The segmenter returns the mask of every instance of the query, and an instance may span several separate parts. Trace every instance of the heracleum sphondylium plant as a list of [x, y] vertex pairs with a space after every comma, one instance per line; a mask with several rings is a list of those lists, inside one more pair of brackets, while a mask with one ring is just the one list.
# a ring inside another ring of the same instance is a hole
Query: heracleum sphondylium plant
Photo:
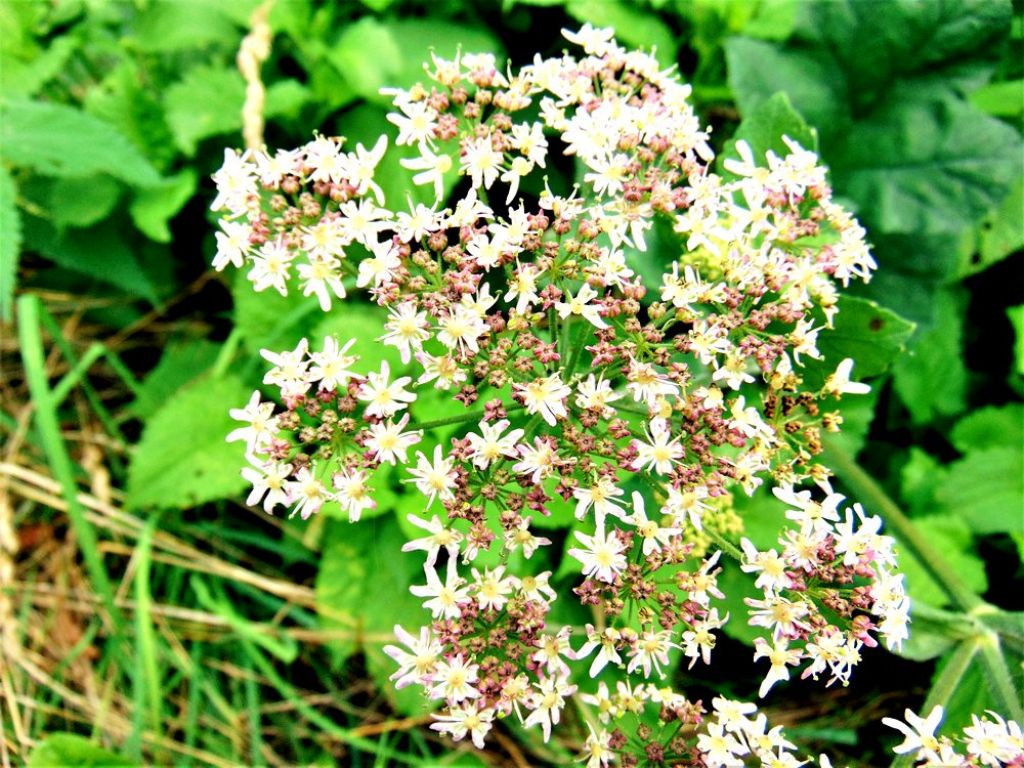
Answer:
[[[309, 517], [331, 500], [355, 521], [374, 504], [375, 472], [382, 465], [398, 465], [423, 498], [423, 513], [409, 518], [424, 533], [402, 549], [424, 559], [422, 583], [411, 588], [431, 617], [427, 626], [395, 627], [396, 686], [415, 685], [444, 705], [433, 728], [481, 746], [496, 719], [512, 716], [549, 738], [577, 687], [569, 661], [591, 677], [613, 667], [619, 680], [577, 700], [591, 707], [584, 758], [589, 766], [666, 761], [703, 765], [799, 765], [790, 742], [753, 705], [716, 697], [710, 711], [666, 684], [670, 653], [681, 652], [689, 666], [711, 663], [716, 631], [729, 619], [762, 628], [754, 658], [768, 662], [760, 694], [793, 675], [846, 683], [864, 645], [898, 646], [907, 635], [909, 605], [882, 522], [833, 491], [827, 469], [814, 462], [822, 431], [839, 429], [838, 399], [867, 391], [844, 359], [821, 386], [808, 386], [801, 375], [807, 359], [821, 359], [815, 339], [836, 317], [839, 286], [869, 278], [874, 265], [859, 224], [835, 202], [817, 156], [787, 139], [788, 154], [758, 157], [741, 141], [724, 177], [712, 172], [708, 139], [688, 101], [690, 90], [646, 53], [620, 49], [610, 31], [587, 28], [565, 36], [585, 53], [535, 61], [514, 74], [499, 71], [492, 55], [466, 55], [427, 66], [430, 85], [391, 90], [399, 143], [419, 152], [402, 163], [437, 199], [433, 207], [385, 198], [374, 176], [388, 141], [346, 150], [342, 139], [318, 135], [298, 150], [226, 152], [213, 209], [223, 212], [214, 265], [245, 268], [255, 290], [302, 290], [327, 312], [354, 287], [366, 290], [387, 317], [380, 342], [397, 348], [406, 370], [364, 370], [347, 339], [304, 340], [293, 350], [262, 352], [271, 367], [263, 382], [278, 389], [281, 406], [255, 393], [247, 406], [231, 413], [244, 424], [229, 436], [247, 444], [252, 504]], [[767, 483], [790, 509], [776, 549], [761, 551], [745, 538], [737, 549], [726, 541], [736, 522], [728, 499]], [[565, 554], [579, 571], [572, 593], [558, 593], [533, 556], [552, 542], [530, 528], [555, 496], [574, 503], [577, 521]], [[409, 407], [425, 389], [442, 389], [466, 406], [463, 435], [426, 452], [417, 449], [432, 422], [411, 423]], [[686, 247], [658, 285], [647, 285], [632, 269], [622, 247], [645, 252], [647, 235], [658, 218], [671, 224]], [[738, 558], [763, 595], [748, 601], [749, 616], [728, 616], [719, 609], [717, 543]], [[542, 178], [553, 152], [575, 155], [583, 176], [571, 194], [522, 199], [521, 180]], [[556, 599], [593, 607], [594, 626], [555, 626], [547, 617]], [[477, 564], [480, 554], [497, 550], [502, 565]], [[445, 192], [456, 175], [461, 194], [449, 201]]]

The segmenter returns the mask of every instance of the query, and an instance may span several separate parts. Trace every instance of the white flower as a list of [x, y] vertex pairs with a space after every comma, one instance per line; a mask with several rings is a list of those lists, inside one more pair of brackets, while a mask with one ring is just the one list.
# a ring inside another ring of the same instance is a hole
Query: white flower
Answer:
[[310, 363], [305, 359], [308, 348], [308, 343], [307, 339], [302, 339], [293, 351], [273, 352], [266, 349], [261, 350], [261, 356], [275, 366], [264, 375], [263, 383], [280, 387], [283, 396], [288, 397], [304, 394], [308, 389], [311, 383], [308, 367]]
[[494, 151], [490, 137], [484, 136], [472, 141], [463, 141], [462, 161], [460, 167], [460, 172], [471, 177], [473, 188], [483, 187], [488, 190], [498, 178], [504, 158], [501, 152]]
[[261, 453], [265, 450], [277, 431], [277, 419], [273, 414], [275, 406], [269, 402], [261, 402], [261, 396], [259, 391], [254, 391], [246, 407], [242, 409], [232, 409], [228, 412], [232, 419], [244, 422], [246, 426], [237, 428], [229, 433], [225, 440], [229, 442], [242, 440], [246, 442], [246, 454]]
[[404, 301], [396, 306], [388, 307], [389, 317], [385, 324], [386, 334], [377, 339], [388, 345], [396, 347], [399, 351], [401, 360], [405, 365], [411, 361], [412, 353], [422, 351], [422, 343], [430, 338], [429, 325], [426, 319], [426, 312], [418, 311], [414, 301]]
[[433, 138], [433, 133], [437, 125], [436, 121], [438, 116], [437, 112], [423, 101], [412, 102], [406, 101], [397, 105], [403, 114], [391, 112], [387, 116], [387, 120], [399, 127], [399, 134], [396, 140], [396, 145], [401, 146], [411, 144], [417, 144], [430, 143]]
[[419, 158], [405, 159], [400, 160], [401, 165], [407, 169], [422, 171], [411, 178], [416, 185], [433, 184], [435, 193], [435, 200], [440, 201], [444, 196], [444, 178], [446, 173], [451, 170], [453, 163], [452, 158], [446, 153], [436, 154], [424, 144], [420, 146], [421, 155]]
[[374, 242], [369, 245], [372, 256], [362, 260], [359, 264], [357, 280], [357, 287], [377, 286], [393, 280], [397, 271], [401, 266], [398, 250], [391, 240], [383, 242]]
[[348, 367], [357, 361], [356, 355], [346, 355], [347, 351], [354, 345], [356, 339], [351, 339], [339, 348], [337, 340], [332, 336], [327, 336], [324, 340], [323, 348], [321, 352], [310, 354], [310, 359], [313, 364], [309, 372], [309, 378], [311, 382], [319, 382], [318, 389], [323, 390], [338, 390], [343, 389], [354, 374]]
[[558, 724], [561, 712], [564, 707], [566, 698], [576, 691], [576, 686], [569, 685], [566, 678], [560, 676], [543, 678], [536, 686], [536, 690], [530, 697], [529, 706], [533, 711], [522, 724], [527, 728], [540, 724], [545, 742], [550, 739], [552, 726]]
[[288, 496], [286, 490], [286, 482], [293, 469], [291, 464], [279, 462], [260, 462], [252, 456], [247, 456], [248, 461], [254, 466], [241, 469], [242, 477], [252, 484], [253, 488], [246, 500], [247, 505], [254, 506], [262, 501], [263, 509], [269, 514], [273, 514], [273, 509], [279, 505], [284, 505], [288, 503]]
[[599, 525], [593, 537], [578, 531], [574, 535], [587, 549], [572, 548], [568, 550], [568, 554], [583, 564], [582, 572], [584, 576], [591, 576], [600, 581], [611, 583], [615, 581], [616, 575], [625, 569], [627, 563], [625, 553], [626, 547], [614, 531], [606, 535], [603, 525]]
[[558, 419], [567, 417], [567, 413], [564, 403], [564, 399], [573, 393], [571, 389], [562, 382], [559, 372], [557, 372], [546, 377], [535, 379], [527, 384], [515, 383], [513, 387], [514, 391], [521, 396], [528, 413], [541, 415], [545, 422], [554, 427]]
[[468, 664], [460, 654], [449, 661], [443, 660], [438, 663], [432, 676], [433, 686], [430, 691], [431, 696], [435, 698], [443, 698], [452, 703], [457, 703], [470, 698], [478, 698], [481, 693], [471, 684], [477, 681], [479, 665], [475, 664]]
[[428, 460], [422, 452], [416, 452], [417, 466], [408, 470], [414, 479], [406, 482], [414, 482], [418, 490], [428, 497], [427, 508], [431, 505], [436, 497], [445, 502], [454, 499], [453, 487], [456, 476], [454, 470], [454, 461], [450, 458], [445, 458], [442, 453], [442, 449], [440, 445], [434, 447], [433, 461]]
[[623, 491], [615, 485], [613, 478], [606, 476], [601, 476], [589, 487], [584, 486], [576, 488], [573, 492], [573, 496], [577, 501], [575, 515], [577, 520], [582, 520], [592, 505], [597, 520], [600, 524], [608, 513], [618, 517], [622, 517], [622, 510], [616, 500], [623, 495]]
[[389, 679], [396, 681], [395, 688], [400, 689], [414, 683], [422, 684], [433, 674], [443, 649], [440, 643], [428, 627], [422, 627], [418, 637], [413, 636], [399, 625], [395, 625], [394, 630], [396, 637], [409, 648], [409, 652], [395, 645], [385, 645], [381, 650], [399, 664], [399, 668]]
[[605, 419], [611, 419], [617, 411], [609, 404], [622, 398], [624, 394], [613, 391], [608, 381], [601, 378], [596, 378], [592, 373], [577, 385], [577, 395], [575, 400], [576, 406], [582, 409], [595, 410]]
[[653, 470], [659, 474], [671, 474], [674, 465], [683, 457], [684, 450], [680, 442], [681, 436], [672, 437], [668, 422], [663, 419], [652, 419], [647, 430], [649, 442], [634, 440], [633, 445], [637, 452], [637, 457], [629, 466], [636, 471], [647, 470]]
[[437, 714], [431, 715], [438, 721], [430, 725], [431, 729], [451, 735], [455, 741], [459, 741], [469, 734], [473, 743], [477, 748], [482, 750], [485, 745], [484, 738], [491, 729], [493, 720], [495, 714], [494, 710], [486, 708], [481, 709], [476, 702], [470, 702], [461, 707], [452, 707], [447, 714]]
[[518, 458], [516, 443], [524, 434], [524, 429], [514, 429], [506, 434], [502, 434], [510, 425], [510, 420], [503, 419], [491, 424], [484, 421], [479, 422], [480, 435], [470, 431], [466, 436], [472, 451], [470, 455], [473, 465], [479, 469], [485, 469], [493, 462], [506, 458]]
[[325, 502], [332, 500], [332, 495], [309, 468], [303, 467], [295, 476], [295, 480], [286, 483], [286, 491], [290, 503], [294, 504], [291, 515], [299, 513], [303, 520], [318, 512]]
[[939, 742], [934, 734], [944, 716], [944, 709], [940, 706], [936, 705], [925, 719], [919, 716], [909, 709], [904, 710], [906, 723], [892, 718], [882, 718], [882, 723], [897, 730], [905, 736], [904, 741], [892, 750], [897, 754], [914, 753], [915, 759], [923, 759], [927, 760], [937, 758], [936, 753], [939, 747]]
[[380, 373], [370, 373], [358, 391], [357, 398], [361, 401], [368, 402], [365, 411], [365, 416], [387, 418], [408, 407], [409, 403], [415, 401], [416, 395], [406, 390], [405, 385], [411, 382], [411, 377], [400, 377], [393, 382], [389, 383], [390, 369], [388, 362], [382, 360]]
[[394, 466], [397, 460], [403, 464], [407, 463], [407, 450], [422, 439], [422, 430], [403, 432], [410, 418], [407, 412], [397, 423], [390, 420], [369, 425], [369, 436], [366, 442], [366, 449], [373, 452], [374, 460], [382, 463], [386, 462]]
[[846, 358], [839, 363], [834, 374], [830, 375], [826, 380], [823, 391], [838, 398], [845, 394], [868, 394], [872, 388], [865, 383], [852, 382], [850, 378], [854, 362], [851, 358]]
[[363, 510], [377, 507], [370, 494], [371, 489], [367, 485], [367, 474], [365, 470], [357, 469], [343, 469], [332, 476], [332, 483], [336, 492], [334, 497], [344, 511], [348, 513], [350, 522], [358, 522]]
[[558, 315], [564, 319], [572, 315], [581, 316], [597, 328], [605, 329], [609, 325], [602, 319], [600, 312], [602, 307], [600, 303], [590, 304], [591, 300], [599, 295], [589, 284], [584, 283], [574, 298], [571, 294], [567, 294], [568, 300], [564, 302], [560, 301], [555, 304]]
[[645, 556], [649, 555], [656, 551], [660, 551], [663, 546], [669, 543], [672, 538], [681, 534], [681, 529], [673, 527], [662, 527], [658, 522], [648, 519], [645, 510], [645, 503], [642, 495], [634, 490], [632, 497], [634, 511], [632, 515], [623, 518], [623, 521], [635, 526], [643, 541], [642, 550]]
[[339, 299], [344, 299], [347, 295], [339, 270], [340, 262], [332, 256], [316, 257], [310, 252], [308, 262], [304, 264], [299, 264], [297, 269], [304, 296], [316, 295], [322, 311], [329, 312], [332, 306], [332, 294]]
[[436, 514], [428, 521], [424, 520], [413, 514], [408, 514], [407, 519], [411, 524], [428, 532], [428, 536], [412, 540], [402, 546], [402, 552], [425, 551], [427, 555], [426, 564], [431, 566], [435, 563], [441, 548], [446, 548], [451, 562], [457, 557], [459, 550], [459, 543], [462, 539], [462, 534], [453, 528], [444, 526]]
[[445, 583], [441, 582], [434, 567], [433, 563], [425, 563], [424, 568], [427, 584], [422, 586], [416, 585], [410, 586], [410, 592], [417, 597], [431, 598], [424, 603], [424, 607], [431, 611], [434, 618], [457, 619], [461, 613], [458, 603], [470, 601], [469, 591], [463, 579], [457, 575], [456, 558], [449, 558], [447, 566]]

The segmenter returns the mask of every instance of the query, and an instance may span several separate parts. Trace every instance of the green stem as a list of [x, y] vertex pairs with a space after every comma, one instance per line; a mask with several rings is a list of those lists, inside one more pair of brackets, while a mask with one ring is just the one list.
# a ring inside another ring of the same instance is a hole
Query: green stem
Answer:
[[55, 403], [49, 385], [40, 326], [40, 301], [35, 295], [23, 295], [17, 300], [18, 331], [25, 377], [36, 411], [35, 420], [43, 448], [66, 502], [68, 515], [93, 586], [101, 598], [116, 635], [120, 634], [123, 624], [121, 615], [115, 604], [114, 591], [99, 550], [96, 534], [79, 500], [72, 462], [63, 441]]
[[886, 493], [878, 483], [859, 466], [851, 455], [826, 438], [826, 448], [823, 459], [871, 511], [878, 513], [952, 601], [962, 611], [969, 612], [983, 603], [979, 597], [966, 587], [938, 550], [924, 537], [911, 520]]
[[721, 550], [731, 557], [743, 563], [743, 553], [738, 547], [728, 540], [718, 532], [706, 527], [705, 526], [704, 531]]
[[986, 629], [977, 638], [980, 665], [990, 691], [1004, 714], [1011, 719], [1019, 723], [1024, 721], [1024, 708], [1021, 703], [1021, 697], [1014, 688], [1013, 679], [1002, 650], [1000, 638], [996, 632]]
[[[408, 425], [407, 431], [425, 430], [437, 427], [482, 420], [485, 414], [484, 411], [475, 411], [473, 412], [431, 421]], [[506, 406], [506, 412], [511, 412], [523, 409], [525, 406], [514, 404], [516, 405]]]

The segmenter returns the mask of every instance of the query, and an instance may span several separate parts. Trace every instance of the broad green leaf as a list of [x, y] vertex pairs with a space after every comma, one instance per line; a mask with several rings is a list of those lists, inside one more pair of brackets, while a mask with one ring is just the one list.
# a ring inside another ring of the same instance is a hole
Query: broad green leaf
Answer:
[[840, 193], [862, 203], [859, 212], [867, 224], [886, 232], [944, 233], [961, 231], [1004, 201], [1021, 169], [1013, 158], [1021, 156], [1021, 138], [1015, 129], [978, 111], [941, 90], [914, 84], [893, 88], [871, 114], [858, 120], [855, 129], [841, 145], [834, 142], [828, 158]]
[[992, 116], [1004, 118], [1016, 118], [1019, 122], [1024, 116], [1024, 78], [1005, 81], [989, 83], [971, 94], [970, 101], [975, 107]]
[[146, 70], [133, 59], [124, 58], [106, 74], [102, 80], [86, 92], [83, 103], [86, 111], [116, 128], [159, 169], [166, 169], [177, 156], [174, 140], [165, 118], [163, 105], [148, 82]]
[[53, 214], [53, 219], [59, 229], [67, 227], [87, 227], [106, 217], [116, 205], [121, 195], [121, 187], [113, 178], [103, 175], [81, 178], [61, 178], [54, 181], [50, 188], [50, 209]]
[[1007, 315], [1013, 327], [1015, 336], [1014, 349], [1014, 370], [1019, 375], [1024, 375], [1024, 305], [1021, 305], [1007, 309]]
[[1003, 406], [993, 406], [974, 411], [957, 422], [950, 435], [950, 441], [963, 454], [995, 448], [1018, 448], [1024, 445], [1024, 405], [1014, 403]]
[[136, 417], [145, 420], [151, 417], [178, 390], [212, 367], [221, 347], [218, 343], [203, 339], [181, 341], [171, 341], [165, 348], [156, 367], [146, 376], [137, 390], [136, 398], [130, 406], [130, 410]]
[[161, 185], [138, 191], [128, 209], [137, 228], [153, 241], [165, 243], [171, 241], [171, 233], [168, 224], [187, 202], [196, 190], [199, 177], [194, 169], [186, 168], [174, 176], [167, 178]]
[[948, 471], [936, 489], [936, 500], [941, 509], [964, 519], [976, 534], [1017, 533], [1024, 532], [1024, 458], [1019, 443], [1016, 447], [1000, 447], [972, 451], [963, 458], [949, 466]]
[[247, 485], [239, 472], [245, 465], [245, 446], [239, 442], [226, 443], [226, 435], [239, 425], [228, 413], [229, 409], [244, 407], [253, 391], [232, 375], [217, 379], [205, 377], [194, 381], [171, 396], [148, 421], [129, 465], [126, 501], [129, 508], [189, 508], [208, 501], [240, 497]]
[[[916, 335], [910, 344], [906, 354], [899, 357], [893, 364], [893, 382], [896, 391], [909, 411], [914, 424], [927, 423], [938, 417], [956, 416], [966, 408], [968, 374], [963, 359], [963, 317], [965, 313], [967, 297], [961, 292], [948, 289], [939, 289], [934, 296], [937, 321], [934, 326]], [[936, 386], [936, 381], [942, 380], [942, 386]]]
[[[969, 589], [981, 595], [988, 587], [984, 561], [975, 552], [973, 538], [970, 527], [958, 515], [950, 513], [915, 518], [914, 524], [935, 548], [942, 553], [947, 563]], [[905, 575], [905, 584], [912, 603], [920, 602], [937, 607], [944, 607], [950, 604], [948, 597], [907, 547], [899, 547], [898, 567]]]
[[5, 44], [0, 50], [0, 94], [7, 97], [23, 96], [28, 97], [34, 96], [45, 85], [62, 72], [69, 58], [79, 46], [80, 42], [76, 37], [70, 35], [58, 37], [49, 41], [46, 47], [41, 49], [34, 45], [30, 59], [21, 57], [6, 44], [8, 39], [2, 30], [0, 36], [4, 36]]
[[407, 366], [402, 363], [398, 348], [381, 343], [378, 338], [386, 333], [384, 326], [386, 315], [379, 307], [349, 298], [320, 320], [310, 333], [310, 348], [319, 348], [323, 338], [332, 334], [342, 345], [351, 339], [355, 341], [348, 353], [360, 356], [360, 360], [356, 367], [359, 373], [379, 370], [382, 362], [387, 361], [393, 374], [404, 370]]
[[383, 653], [383, 645], [396, 643], [393, 626], [399, 624], [412, 633], [431, 620], [419, 600], [409, 592], [409, 585], [424, 583], [420, 559], [414, 554], [403, 554], [399, 551], [406, 540], [393, 517], [380, 517], [359, 523], [331, 522], [328, 527], [316, 584], [317, 609], [324, 627], [338, 629], [351, 637], [341, 637], [334, 649], [340, 662], [360, 647], [364, 652], [368, 669], [393, 706], [403, 713], [422, 712], [427, 705], [419, 687], [413, 686], [397, 690], [389, 677], [397, 668], [392, 659]]
[[159, 182], [160, 176], [149, 162], [114, 126], [70, 106], [50, 103], [5, 100], [0, 102], [0, 142], [5, 158], [17, 165], [31, 168], [41, 174], [60, 177], [81, 178], [104, 173], [136, 186], [150, 186]]
[[63, 268], [87, 275], [98, 281], [116, 286], [135, 298], [142, 297], [155, 306], [159, 301], [162, 287], [155, 284], [134, 251], [118, 221], [111, 218], [89, 228], [69, 230], [63, 233], [57, 232], [49, 223], [30, 216], [24, 220], [25, 247], [38, 252], [52, 260]]
[[633, 5], [619, 0], [603, 0], [599, 2], [589, 2], [585, 0], [569, 0], [566, 4], [566, 11], [579, 22], [588, 22], [597, 27], [610, 27], [614, 29], [618, 40], [623, 43], [649, 51], [654, 47], [656, 57], [663, 68], [675, 64], [679, 46], [674, 33], [662, 20], [653, 14], [644, 12]]
[[[372, 17], [368, 16], [346, 26], [328, 55], [329, 60], [359, 95], [370, 101], [386, 103], [386, 98], [378, 94], [381, 87], [395, 87], [394, 79], [400, 70], [403, 51], [401, 43], [388, 24], [383, 23]], [[373, 51], [373, 55], [366, 55], [368, 51]]]
[[227, 2], [206, 0], [176, 0], [172, 2], [159, 2], [147, 4], [138, 18], [135, 33], [137, 44], [145, 51], [151, 53], [163, 53], [214, 46], [231, 51], [237, 50], [242, 37], [242, 32], [225, 12]]
[[833, 328], [820, 332], [818, 347], [823, 356], [823, 361], [808, 360], [804, 370], [809, 383], [815, 374], [822, 376], [831, 374], [841, 360], [851, 357], [854, 361], [854, 375], [859, 378], [876, 376], [886, 371], [892, 363], [903, 350], [914, 329], [914, 325], [891, 310], [883, 308], [873, 301], [846, 295], [839, 299], [839, 309]]
[[231, 292], [234, 303], [234, 325], [242, 336], [243, 346], [254, 356], [258, 356], [261, 349], [268, 348], [276, 351], [294, 348], [301, 338], [309, 336], [312, 329], [324, 317], [315, 297], [306, 297], [292, 284], [287, 296], [282, 296], [271, 288], [257, 293], [245, 275], [245, 270], [239, 270], [234, 276]]
[[136, 763], [105, 748], [82, 736], [72, 733], [50, 733], [33, 750], [27, 760], [27, 768], [62, 768], [66, 766], [75, 766], [79, 768], [106, 768], [116, 766], [132, 766]]
[[785, 49], [773, 43], [741, 37], [729, 39], [725, 46], [729, 82], [742, 115], [750, 115], [764, 102], [780, 91], [786, 93], [795, 109], [808, 123], [824, 132], [826, 126], [830, 131], [841, 130], [851, 122], [849, 108], [841, 101], [836, 84], [843, 82], [843, 73], [836, 63], [812, 49]]
[[1018, 251], [1024, 248], [1024, 176], [1019, 176], [1010, 193], [999, 207], [984, 217], [978, 226], [967, 234], [961, 253], [960, 275], [965, 276], [980, 272]]
[[732, 139], [725, 146], [718, 160], [719, 172], [724, 172], [723, 161], [730, 158], [739, 159], [735, 149], [736, 140], [745, 140], [750, 147], [758, 165], [767, 166], [765, 158], [767, 152], [772, 151], [778, 156], [783, 157], [791, 152], [783, 140], [783, 135], [799, 143], [806, 150], [817, 151], [817, 134], [794, 109], [788, 95], [780, 92], [760, 104], [752, 111], [745, 115]]
[[898, 473], [900, 480], [900, 497], [913, 516], [932, 514], [935, 510], [935, 489], [945, 470], [938, 460], [926, 451], [916, 446], [911, 446], [908, 457], [898, 456]]
[[[327, 58], [356, 93], [372, 103], [390, 107], [391, 98], [378, 93], [381, 87], [407, 87], [427, 79], [422, 66], [430, 63], [432, 52], [441, 58], [454, 59], [458, 52], [469, 53], [491, 52], [500, 58], [503, 51], [500, 41], [485, 28], [432, 19], [408, 19], [392, 21], [380, 21], [372, 17], [365, 17], [344, 27], [336, 43], [327, 52]], [[373, 50], [374, 56], [366, 56], [366, 50]]]
[[22, 236], [21, 218], [16, 203], [18, 190], [7, 168], [0, 164], [0, 231], [3, 235], [0, 239], [0, 321], [9, 322], [13, 316], [13, 301], [17, 277], [17, 272]]
[[194, 155], [199, 141], [210, 136], [240, 131], [242, 123], [241, 114], [245, 99], [245, 83], [238, 69], [223, 66], [205, 65], [189, 69], [184, 78], [167, 89], [164, 98], [167, 121], [173, 133], [176, 145], [188, 156]]

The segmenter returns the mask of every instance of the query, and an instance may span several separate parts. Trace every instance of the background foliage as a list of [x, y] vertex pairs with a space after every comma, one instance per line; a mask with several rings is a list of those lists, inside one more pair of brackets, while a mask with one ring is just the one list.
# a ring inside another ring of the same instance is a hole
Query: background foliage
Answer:
[[[0, 4], [0, 311], [4, 320], [0, 483], [2, 754], [10, 762], [97, 764], [155, 762], [220, 765], [301, 763], [495, 765], [564, 762], [578, 744], [539, 744], [532, 733], [506, 726], [490, 752], [452, 750], [435, 740], [416, 696], [388, 686], [391, 663], [380, 650], [393, 625], [420, 610], [408, 591], [416, 561], [396, 557], [414, 501], [397, 482], [378, 499], [377, 516], [353, 527], [326, 511], [306, 525], [242, 507], [241, 448], [225, 442], [229, 406], [242, 404], [260, 379], [259, 348], [290, 346], [301, 336], [336, 331], [355, 336], [369, 366], [391, 353], [374, 343], [379, 321], [356, 302], [326, 317], [309, 301], [252, 291], [244, 277], [211, 274], [210, 175], [240, 138], [245, 85], [234, 61], [256, 0], [56, 0]], [[878, 717], [919, 705], [952, 656], [951, 626], [977, 595], [1003, 611], [980, 619], [1002, 642], [1008, 675], [1021, 674], [1024, 531], [1024, 281], [1020, 280], [1024, 227], [1024, 24], [1019, 8], [997, 0], [710, 0], [348, 1], [277, 0], [269, 16], [274, 46], [264, 69], [268, 145], [293, 146], [317, 129], [369, 145], [380, 133], [394, 134], [379, 87], [415, 83], [430, 51], [491, 50], [518, 64], [563, 47], [558, 29], [586, 22], [615, 27], [623, 44], [649, 47], [693, 84], [696, 105], [724, 153], [735, 134], [763, 153], [787, 134], [821, 151], [838, 194], [867, 227], [881, 269], [859, 296], [844, 299], [840, 326], [821, 343], [874, 379], [872, 396], [849, 400], [842, 450], [862, 461], [842, 475], [856, 492], [861, 474], [875, 479], [874, 499], [901, 507], [970, 593], [952, 596], [927, 562], [904, 557], [916, 629], [903, 659], [873, 651], [851, 688], [826, 695], [794, 682], [767, 701], [777, 721], [794, 724], [793, 733], [862, 765], [880, 764]], [[718, 652], [735, 659], [730, 681], [675, 672], [685, 691], [752, 696], [758, 686], [744, 625], [734, 620]], [[950, 727], [999, 700], [979, 654], [950, 703]], [[389, 200], [421, 196], [390, 153], [378, 173]], [[744, 511], [754, 541], [781, 515], [773, 498], [755, 496]], [[656, 275], [674, 256], [669, 232], [633, 268]], [[552, 188], [569, 189], [575, 174], [570, 161], [551, 171]], [[741, 593], [733, 589], [733, 616], [742, 616]], [[437, 399], [437, 419], [453, 406]], [[547, 520], [555, 531], [572, 516]]]

